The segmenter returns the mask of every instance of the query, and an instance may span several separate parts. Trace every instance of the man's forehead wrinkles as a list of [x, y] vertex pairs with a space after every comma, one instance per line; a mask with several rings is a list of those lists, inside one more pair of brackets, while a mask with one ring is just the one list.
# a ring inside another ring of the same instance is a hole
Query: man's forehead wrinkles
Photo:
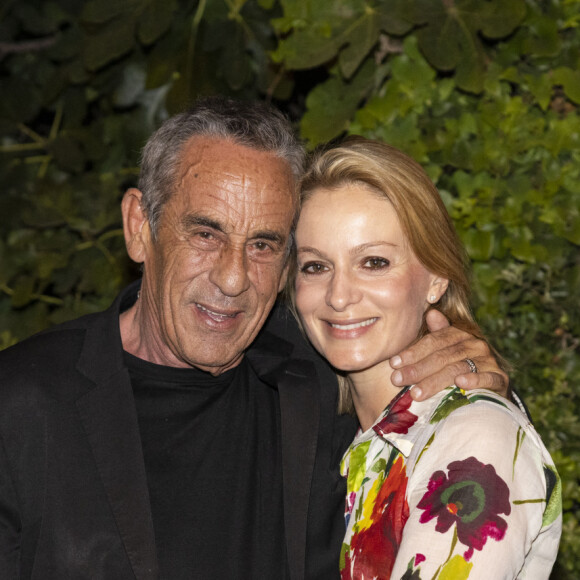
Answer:
[[188, 155], [187, 158], [183, 159], [180, 166], [179, 179], [179, 186], [183, 186], [184, 182], [187, 180], [190, 175], [195, 179], [199, 178], [199, 174], [203, 160], [201, 156], [195, 155]]

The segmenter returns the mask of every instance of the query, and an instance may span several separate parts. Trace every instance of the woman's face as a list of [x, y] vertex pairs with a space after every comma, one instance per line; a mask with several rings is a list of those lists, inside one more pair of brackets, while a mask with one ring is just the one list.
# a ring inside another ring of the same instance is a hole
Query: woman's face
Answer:
[[349, 372], [363, 371], [382, 363], [405, 348], [417, 338], [429, 297], [434, 295], [438, 300], [447, 285], [422, 266], [412, 252], [403, 233], [397, 216], [390, 202], [361, 186], [349, 185], [330, 190], [317, 189], [303, 206], [296, 231], [298, 270], [296, 282], [296, 305], [308, 336], [315, 347], [337, 369]]

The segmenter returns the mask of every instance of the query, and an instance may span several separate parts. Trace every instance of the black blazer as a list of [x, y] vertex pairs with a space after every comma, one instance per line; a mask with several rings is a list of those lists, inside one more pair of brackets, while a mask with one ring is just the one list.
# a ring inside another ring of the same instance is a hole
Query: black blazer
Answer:
[[[138, 286], [134, 285], [124, 291], [109, 310], [55, 327], [0, 353], [0, 579], [68, 580], [152, 580], [158, 577], [155, 544], [143, 458], [136, 413], [128, 372], [124, 365], [118, 314], [134, 302]], [[246, 356], [262, 380], [278, 390], [281, 410], [285, 528], [291, 580], [338, 578], [338, 558], [344, 530], [343, 515], [345, 485], [337, 470], [340, 457], [353, 436], [357, 425], [348, 417], [336, 417], [336, 385], [329, 367], [308, 347], [286, 309], [278, 306]]]

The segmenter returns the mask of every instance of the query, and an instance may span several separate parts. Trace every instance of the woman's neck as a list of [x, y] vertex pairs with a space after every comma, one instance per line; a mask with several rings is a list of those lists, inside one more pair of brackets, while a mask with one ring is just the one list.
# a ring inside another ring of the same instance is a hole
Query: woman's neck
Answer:
[[371, 427], [387, 406], [401, 391], [401, 387], [393, 386], [389, 378], [393, 370], [387, 360], [366, 370], [349, 373], [347, 377], [351, 391], [354, 405], [361, 428], [365, 431]]

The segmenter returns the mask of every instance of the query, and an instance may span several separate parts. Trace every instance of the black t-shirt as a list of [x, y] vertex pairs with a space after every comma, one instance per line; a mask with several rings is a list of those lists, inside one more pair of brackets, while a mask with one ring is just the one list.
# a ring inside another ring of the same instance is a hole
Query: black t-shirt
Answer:
[[283, 513], [279, 402], [277, 391], [259, 380], [245, 360], [237, 367], [217, 377], [198, 370], [167, 367], [150, 363], [125, 353], [134, 393], [145, 460], [161, 580], [176, 580], [197, 578], [221, 580], [250, 579], [284, 579], [288, 577]]

